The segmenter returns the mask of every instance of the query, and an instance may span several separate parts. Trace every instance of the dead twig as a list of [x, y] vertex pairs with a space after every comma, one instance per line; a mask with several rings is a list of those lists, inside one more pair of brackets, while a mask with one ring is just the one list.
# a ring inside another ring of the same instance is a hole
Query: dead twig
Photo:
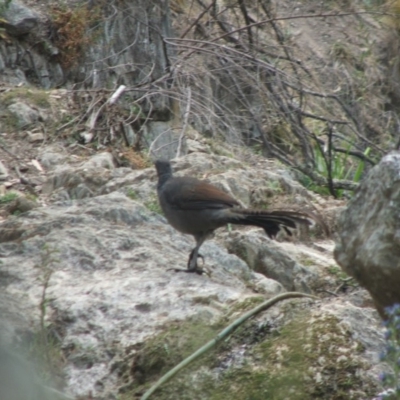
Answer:
[[178, 146], [176, 154], [176, 157], [179, 157], [181, 155], [181, 151], [182, 143], [187, 127], [189, 119], [191, 103], [191, 89], [189, 86], [187, 89], [187, 100], [186, 107], [184, 115], [184, 122], [182, 128], [181, 133], [178, 140]]

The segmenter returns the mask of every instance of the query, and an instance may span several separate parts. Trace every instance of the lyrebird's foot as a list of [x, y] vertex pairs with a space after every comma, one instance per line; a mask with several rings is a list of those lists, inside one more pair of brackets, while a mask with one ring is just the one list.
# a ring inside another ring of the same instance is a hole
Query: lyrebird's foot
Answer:
[[[193, 258], [194, 250], [192, 250], [189, 256], [188, 263], [188, 268], [189, 268], [191, 261], [192, 263]], [[197, 254], [197, 258], [201, 258], [204, 265], [204, 258], [202, 254]], [[197, 263], [197, 259], [195, 262]]]
[[198, 267], [194, 267], [196, 268], [188, 269], [172, 268], [168, 269], [169, 271], [172, 270], [175, 272], [180, 272], [193, 273], [197, 273], [198, 275], [202, 275], [204, 273], [208, 273], [202, 269]]
[[201, 275], [205, 274], [210, 277], [211, 276], [211, 272], [205, 269], [200, 268], [196, 266], [197, 267], [189, 269], [171, 268], [167, 270], [169, 271], [180, 272], [191, 273], [195, 273], [199, 275]]
[[211, 277], [211, 271], [209, 269], [205, 268], [199, 268], [197, 265], [193, 268], [189, 268], [185, 271], [191, 273], [193, 272], [198, 274], [199, 275], [205, 274], [206, 275], [209, 277]]

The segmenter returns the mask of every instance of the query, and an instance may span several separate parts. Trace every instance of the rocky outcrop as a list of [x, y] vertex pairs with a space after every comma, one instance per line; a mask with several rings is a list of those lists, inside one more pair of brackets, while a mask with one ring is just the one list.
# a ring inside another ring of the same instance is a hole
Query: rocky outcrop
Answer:
[[[146, 387], [256, 304], [290, 289], [318, 295], [319, 301], [302, 300], [284, 301], [249, 321], [216, 349], [155, 395], [160, 400], [181, 398], [261, 398], [328, 398], [334, 393], [337, 398], [368, 399], [379, 392], [378, 374], [386, 369], [378, 357], [384, 346], [381, 325], [367, 292], [345, 278], [331, 256], [332, 242], [317, 234], [311, 239], [282, 237], [273, 243], [260, 230], [232, 227], [222, 229], [201, 248], [210, 277], [171, 272], [170, 268], [184, 268], [194, 240], [173, 230], [161, 215], [155, 192], [155, 171], [143, 154], [170, 157], [180, 155], [173, 163], [178, 175], [187, 174], [210, 180], [248, 206], [263, 208], [279, 206], [330, 213], [328, 202], [297, 184], [288, 170], [251, 152], [216, 141], [256, 144], [256, 150], [271, 153], [273, 141], [286, 161], [302, 158], [290, 154], [309, 127], [320, 129], [302, 118], [330, 121], [335, 114], [335, 124], [363, 131], [364, 121], [354, 120], [354, 115], [377, 115], [369, 108], [355, 111], [347, 93], [358, 93], [353, 83], [333, 73], [342, 53], [341, 40], [352, 40], [357, 77], [371, 37], [379, 43], [377, 25], [366, 38], [346, 33], [343, 25], [356, 20], [340, 18], [340, 39], [325, 19], [313, 18], [316, 30], [303, 17], [289, 23], [301, 25], [295, 35], [286, 35], [287, 29], [276, 24], [271, 35], [255, 26], [249, 30], [238, 30], [236, 7], [226, 7], [219, 16], [215, 6], [203, 15], [204, 6], [175, 1], [70, 2], [71, 8], [58, 8], [59, 26], [48, 15], [48, 5], [36, 1], [37, 12], [4, 14], [9, 24], [0, 28], [0, 81], [5, 87], [0, 97], [2, 143], [1, 193], [19, 197], [7, 206], [0, 205], [0, 344], [18, 349], [35, 364], [38, 374], [49, 378], [45, 385], [60, 388], [71, 397], [106, 399], [140, 396]], [[306, 92], [322, 89], [298, 75], [318, 49], [317, 67], [324, 74], [317, 82], [331, 81], [331, 90], [324, 86], [316, 108]], [[365, 76], [371, 90], [384, 87], [380, 69], [370, 61]], [[117, 103], [110, 104], [110, 91], [123, 84], [126, 90]], [[275, 2], [278, 14], [292, 15], [292, 3]], [[294, 16], [316, 13], [313, 5], [298, 4]], [[346, 102], [345, 113], [326, 102], [333, 98]], [[68, 26], [75, 42], [66, 46], [62, 40]], [[171, 34], [170, 11], [178, 14], [175, 22], [178, 33]], [[41, 92], [30, 85], [51, 88], [65, 85], [71, 88]], [[129, 157], [119, 157], [123, 151], [142, 160], [138, 167]], [[299, 34], [307, 46], [297, 50], [294, 41]], [[269, 19], [270, 9], [249, 19]], [[389, 103], [386, 96], [378, 91], [377, 104]], [[268, 54], [262, 44], [257, 56], [255, 44], [270, 43]], [[327, 41], [326, 51], [320, 51], [318, 38]], [[79, 35], [77, 22], [67, 23], [71, 14], [81, 22]], [[178, 42], [181, 60], [174, 58]], [[287, 53], [286, 40], [295, 53]], [[385, 119], [379, 126], [392, 127]], [[332, 48], [338, 57], [332, 61]], [[14, 92], [8, 85], [19, 86]]]
[[14, 0], [7, 2], [5, 1], [1, 4], [4, 9], [2, 16], [3, 21], [2, 22], [3, 25], [9, 33], [15, 36], [19, 36], [24, 35], [33, 31], [37, 27], [40, 22], [40, 18], [38, 14], [32, 9], [26, 6], [18, 0]]
[[[273, 243], [258, 229], [222, 229], [201, 248], [210, 277], [173, 272], [171, 268], [185, 268], [187, 256], [194, 243], [192, 238], [181, 234], [169, 226], [160, 214], [155, 192], [156, 177], [154, 168], [135, 170], [117, 167], [109, 153], [101, 153], [80, 162], [55, 146], [41, 149], [41, 160], [48, 160], [41, 200], [48, 206], [36, 207], [9, 218], [1, 225], [0, 244], [0, 282], [2, 289], [0, 307], [5, 323], [1, 325], [0, 339], [6, 345], [15, 340], [42, 354], [47, 354], [38, 344], [46, 337], [46, 350], [51, 342], [51, 358], [58, 354], [52, 370], [54, 377], [47, 385], [63, 389], [70, 396], [87, 396], [90, 392], [96, 399], [113, 399], [118, 392], [133, 395], [179, 361], [184, 355], [194, 351], [231, 321], [264, 299], [292, 289], [320, 294], [343, 285], [330, 271], [334, 262], [328, 252], [330, 242], [323, 241], [316, 250], [301, 242]], [[285, 354], [307, 359], [307, 374], [296, 378], [306, 397], [317, 387], [323, 391], [355, 377], [354, 385], [364, 385], [352, 398], [360, 399], [378, 391], [376, 377], [383, 367], [376, 362], [383, 343], [378, 320], [372, 308], [365, 308], [363, 291], [353, 291], [347, 298], [339, 288], [335, 299], [327, 297], [316, 303], [302, 300], [283, 302], [244, 326], [211, 363], [202, 361], [198, 370], [185, 372], [173, 385], [161, 390], [157, 398], [177, 398], [176, 390], [182, 390], [195, 400], [199, 388], [207, 391], [219, 381], [228, 386], [231, 372], [256, 377], [264, 370], [265, 382], [273, 387], [275, 380], [293, 375], [293, 364], [271, 376], [267, 373]], [[192, 153], [173, 162], [177, 174], [190, 174], [209, 179], [237, 197], [244, 205], [268, 203], [275, 196], [286, 196], [287, 205], [305, 204], [311, 200], [301, 197], [303, 190], [285, 173], [274, 170], [269, 163], [259, 160], [259, 170], [231, 158], [201, 153]], [[314, 355], [310, 359], [298, 343], [298, 329], [306, 335], [303, 339]], [[283, 334], [281, 344], [273, 341], [277, 331]], [[79, 196], [79, 186], [88, 188], [87, 196]], [[272, 342], [271, 352], [262, 350]], [[63, 160], [59, 167], [50, 160]], [[329, 350], [323, 344], [329, 338]], [[273, 176], [277, 183], [270, 185]], [[189, 386], [184, 382], [197, 381]]]
[[381, 315], [384, 316], [384, 308], [400, 302], [400, 221], [399, 217], [400, 203], [400, 153], [393, 152], [383, 158], [379, 164], [373, 169], [362, 183], [359, 189], [339, 218], [338, 227], [338, 237], [334, 254], [337, 261], [348, 274], [353, 277], [370, 292]]

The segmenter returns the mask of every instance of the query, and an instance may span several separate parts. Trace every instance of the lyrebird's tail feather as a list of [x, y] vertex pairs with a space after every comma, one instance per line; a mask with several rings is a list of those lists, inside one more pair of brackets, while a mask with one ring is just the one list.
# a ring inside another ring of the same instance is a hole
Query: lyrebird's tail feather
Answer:
[[232, 210], [233, 217], [229, 221], [229, 223], [236, 224], [257, 226], [263, 228], [268, 236], [272, 238], [276, 236], [280, 230], [283, 229], [290, 235], [292, 235], [290, 228], [294, 229], [299, 225], [311, 225], [314, 221], [312, 217], [300, 212], [292, 211], [257, 211], [242, 209]]

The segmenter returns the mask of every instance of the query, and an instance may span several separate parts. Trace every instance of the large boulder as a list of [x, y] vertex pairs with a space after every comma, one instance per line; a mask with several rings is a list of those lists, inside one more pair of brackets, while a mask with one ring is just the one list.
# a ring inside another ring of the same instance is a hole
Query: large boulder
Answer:
[[384, 308], [396, 303], [400, 303], [400, 164], [400, 152], [393, 152], [384, 157], [380, 163], [372, 169], [368, 176], [362, 183], [359, 189], [339, 218], [338, 229], [339, 235], [337, 239], [334, 254], [337, 261], [346, 273], [352, 276], [370, 292], [381, 315], [384, 316]]
[[8, 32], [16, 36], [24, 35], [30, 32], [37, 27], [40, 20], [39, 15], [32, 9], [26, 6], [19, 1], [15, 0], [6, 5], [3, 14], [3, 24], [6, 28]]

